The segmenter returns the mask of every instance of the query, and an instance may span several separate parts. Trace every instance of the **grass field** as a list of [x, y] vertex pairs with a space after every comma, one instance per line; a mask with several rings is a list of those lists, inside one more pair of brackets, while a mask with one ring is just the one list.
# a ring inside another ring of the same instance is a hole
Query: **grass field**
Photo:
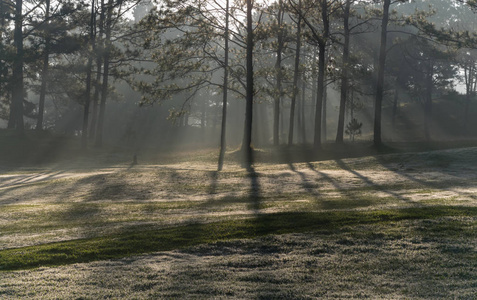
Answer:
[[427, 152], [391, 154], [311, 162], [276, 164], [260, 163], [249, 173], [233, 163], [227, 164], [223, 172], [215, 172], [215, 164], [205, 152], [202, 158], [178, 162], [130, 166], [125, 163], [90, 166], [80, 164], [30, 166], [3, 169], [0, 179], [0, 299], [90, 299], [113, 298], [146, 299], [164, 298], [317, 299], [327, 298], [444, 299], [476, 299], [477, 289], [477, 147]]

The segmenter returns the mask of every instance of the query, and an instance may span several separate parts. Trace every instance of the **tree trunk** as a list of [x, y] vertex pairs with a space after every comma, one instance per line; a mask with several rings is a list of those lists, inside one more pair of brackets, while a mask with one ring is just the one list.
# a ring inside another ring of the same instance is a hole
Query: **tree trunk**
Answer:
[[82, 148], [86, 150], [87, 144], [88, 128], [89, 118], [89, 114], [91, 98], [91, 85], [92, 69], [93, 55], [95, 47], [94, 34], [95, 10], [95, 0], [92, 0], [91, 10], [90, 27], [90, 48], [91, 52], [88, 57], [87, 69], [86, 80], [85, 101], [84, 106], [83, 123], [82, 132]]
[[326, 46], [327, 40], [329, 36], [329, 27], [328, 4], [326, 0], [320, 0], [322, 18], [323, 28], [323, 36], [318, 42], [318, 54], [319, 58], [318, 71], [317, 96], [315, 114], [314, 142], [314, 149], [321, 149], [322, 129], [322, 108], [323, 104], [324, 88], [325, 70], [326, 66], [325, 62], [326, 56]]
[[89, 138], [90, 140], [94, 140], [96, 136], [97, 122], [98, 118], [99, 96], [100, 98], [101, 86], [102, 62], [103, 62], [102, 58], [98, 57], [96, 61], [96, 77], [93, 83], [94, 89], [96, 90], [94, 90], [91, 115], [91, 122], [89, 132]]
[[399, 97], [399, 92], [397, 87], [396, 86], [394, 93], [394, 98], [392, 112], [392, 129], [394, 138], [395, 138], [397, 129], [396, 128], [396, 121], [398, 105]]
[[96, 77], [93, 84], [95, 89], [93, 97], [93, 105], [91, 115], [91, 121], [89, 135], [89, 140], [95, 140], [97, 128], [99, 99], [101, 91], [101, 80], [103, 60], [104, 44], [103, 36], [104, 32], [105, 13], [104, 8], [105, 8], [104, 1], [105, 0], [101, 0], [101, 8], [99, 22], [98, 26], [99, 28], [99, 34], [95, 32], [95, 37], [96, 47], [95, 51], [97, 55], [96, 60]]
[[223, 167], [223, 163], [226, 149], [226, 133], [227, 111], [228, 84], [229, 64], [229, 0], [226, 0], [226, 11], [224, 39], [225, 40], [224, 57], [224, 68], [223, 89], [222, 116], [221, 127], [220, 146], [220, 150], [218, 164], [218, 171], [221, 171]]
[[[294, 131], [295, 110], [297, 95], [298, 97], [298, 81], [300, 74], [300, 62], [301, 40], [301, 26], [302, 18], [301, 20], [301, 13], [298, 18], [297, 27], [296, 45], [295, 60], [294, 72], [293, 85], [293, 92], [291, 102], [290, 112], [289, 125], [289, 129], [288, 144], [290, 147], [293, 143]], [[301, 1], [299, 1], [299, 8], [301, 8]]]
[[[318, 75], [317, 64], [317, 47], [314, 47], [312, 63], [312, 71], [311, 69], [312, 74], [311, 79], [312, 83], [311, 92], [311, 107], [316, 107], [317, 91], [317, 86], [318, 78], [317, 80]], [[310, 120], [314, 120], [314, 114], [313, 109], [309, 109], [309, 116]], [[314, 128], [314, 125], [312, 125], [312, 128]]]
[[248, 170], [252, 169], [253, 162], [252, 143], [252, 131], [253, 109], [254, 88], [253, 63], [253, 43], [252, 10], [252, 0], [246, 0], [247, 8], [247, 37], [246, 60], [246, 110], [245, 114], [244, 135], [242, 146], [242, 149], [244, 153], [245, 166]]
[[14, 43], [16, 50], [16, 55], [13, 63], [12, 78], [12, 98], [10, 115], [9, 128], [15, 128], [19, 133], [23, 133], [24, 128], [23, 117], [24, 84], [23, 79], [24, 49], [23, 51], [23, 33], [22, 29], [23, 21], [22, 8], [23, 0], [16, 0], [15, 5], [15, 18], [14, 39]]
[[283, 7], [283, 0], [279, 0], [279, 4], [277, 20], [279, 29], [277, 40], [277, 57], [275, 65], [276, 79], [276, 92], [274, 102], [274, 112], [273, 135], [273, 145], [278, 146], [280, 142], [280, 137], [279, 139], [280, 131], [279, 125], [280, 121], [280, 107], [282, 99], [282, 62], [282, 54], [284, 46], [284, 41], [282, 25], [283, 27], [283, 14], [284, 16]]
[[468, 124], [469, 110], [471, 97], [472, 89], [474, 82], [473, 78], [474, 76], [474, 66], [473, 68], [474, 63], [468, 65], [464, 67], [465, 74], [464, 75], [465, 79], [466, 91], [465, 99], [464, 118], [464, 127], [463, 125], [465, 135], [468, 135]]
[[104, 46], [105, 44], [104, 54], [103, 79], [101, 93], [101, 98], [97, 129], [96, 136], [96, 141], [95, 143], [96, 147], [101, 147], [103, 143], [103, 131], [105, 114], [107, 95], [108, 97], [108, 90], [109, 68], [110, 61], [111, 43], [112, 18], [113, 6], [114, 0], [109, 0], [108, 2], [106, 24], [105, 33], [105, 37]]
[[[38, 117], [36, 126], [36, 130], [41, 131], [43, 128], [44, 109], [46, 92], [46, 88], [49, 70], [49, 57], [51, 37], [49, 32], [45, 32], [45, 46], [43, 59], [42, 74], [42, 80], [40, 90], [39, 102], [38, 111]], [[50, 7], [50, 0], [45, 1], [46, 6], [45, 10], [45, 20], [47, 24], [49, 23]], [[49, 30], [49, 28], [46, 29]]]
[[426, 94], [425, 98], [424, 119], [424, 129], [425, 139], [426, 141], [430, 141], [431, 137], [430, 128], [431, 117], [432, 107], [432, 101], [433, 79], [433, 63], [429, 60], [428, 71], [426, 75]]
[[323, 96], [322, 111], [322, 139], [325, 143], [327, 139], [327, 109], [328, 91], [328, 87], [326, 83], [324, 86]]
[[318, 68], [317, 91], [316, 106], [315, 113], [314, 146], [317, 150], [321, 148], [322, 130], [322, 113], [324, 90], [324, 83], [325, 61], [325, 50], [326, 48], [324, 43], [320, 43], [319, 48], [319, 63]]
[[202, 132], [203, 134], [206, 126], [206, 99], [204, 98], [202, 98], [201, 115], [201, 126]]
[[387, 28], [389, 17], [389, 8], [392, 0], [384, 0], [381, 34], [380, 52], [379, 55], [378, 70], [376, 90], [375, 107], [374, 130], [374, 145], [379, 148], [382, 144], [381, 130], [382, 116], [382, 104], [384, 93], [384, 76], [386, 56], [387, 34]]
[[349, 50], [350, 40], [349, 17], [351, 2], [351, 0], [346, 0], [344, 11], [343, 21], [344, 29], [343, 33], [344, 35], [344, 41], [342, 63], [341, 85], [340, 104], [339, 109], [338, 126], [337, 130], [336, 143], [343, 143], [344, 139], [344, 134], [345, 112], [347, 98], [349, 85], [348, 72], [349, 74]]
[[302, 72], [301, 81], [302, 86], [301, 87], [301, 98], [299, 102], [298, 126], [299, 128], [299, 142], [302, 144], [306, 144], [306, 122], [305, 111], [306, 89], [306, 83], [305, 76], [304, 72]]

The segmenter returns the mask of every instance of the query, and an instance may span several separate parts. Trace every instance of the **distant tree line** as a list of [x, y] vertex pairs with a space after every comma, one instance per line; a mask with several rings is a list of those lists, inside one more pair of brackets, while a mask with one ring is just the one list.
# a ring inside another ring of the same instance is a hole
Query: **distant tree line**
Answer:
[[[477, 88], [477, 71], [475, 1], [455, 0], [412, 1], [402, 0], [277, 0], [273, 1], [195, 0], [0, 0], [0, 115], [9, 129], [22, 133], [25, 129], [54, 130], [71, 127], [69, 132], [81, 136], [82, 147], [102, 146], [108, 101], [126, 95], [131, 103], [145, 109], [156, 104], [168, 110], [168, 119], [180, 127], [213, 127], [220, 147], [218, 169], [222, 168], [229, 132], [242, 132], [241, 147], [247, 168], [253, 165], [253, 144], [260, 142], [273, 145], [311, 144], [319, 152], [331, 129], [335, 132], [331, 140], [344, 144], [346, 134], [353, 140], [364, 133], [363, 119], [367, 117], [372, 125], [372, 138], [376, 147], [380, 147], [385, 139], [394, 139], [397, 133], [422, 131], [423, 140], [432, 140], [437, 123], [450, 118], [463, 138], [472, 134], [473, 105]], [[453, 103], [446, 119], [435, 111], [435, 105], [444, 106]], [[244, 130], [236, 130], [241, 121]]]

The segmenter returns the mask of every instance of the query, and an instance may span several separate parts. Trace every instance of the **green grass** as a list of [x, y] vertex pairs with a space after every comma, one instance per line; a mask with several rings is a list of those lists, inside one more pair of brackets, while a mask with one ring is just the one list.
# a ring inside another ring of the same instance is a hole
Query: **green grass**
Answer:
[[[433, 220], [444, 217], [477, 217], [477, 208], [444, 206], [391, 210], [381, 210], [361, 212], [350, 212], [302, 213], [282, 213], [261, 215], [251, 218], [225, 221], [203, 224], [195, 224], [159, 229], [137, 226], [134, 233], [128, 232], [121, 234], [86, 239], [82, 239], [11, 249], [0, 250], [0, 270], [4, 271], [34, 268], [42, 266], [51, 266], [118, 258], [159, 251], [166, 251], [185, 248], [190, 246], [234, 239], [251, 239], [266, 235], [278, 234], [337, 230], [345, 226], [354, 226], [368, 224], [383, 224], [408, 220]], [[463, 228], [451, 223], [440, 223], [434, 226], [424, 229], [432, 235], [450, 238]]]
[[[222, 172], [215, 172], [214, 154], [206, 149], [196, 157], [189, 153], [191, 163], [165, 166], [147, 165], [98, 168], [85, 167], [75, 168], [13, 168], [8, 172], [28, 177], [40, 174], [66, 174], [67, 178], [10, 186], [6, 177], [0, 193], [0, 298], [50, 299], [61, 298], [128, 298], [143, 299], [166, 298], [265, 298], [396, 298], [437, 299], [470, 298], [477, 285], [476, 261], [477, 219], [475, 167], [470, 162], [477, 158], [477, 148], [430, 153], [407, 153], [289, 164], [258, 163], [252, 174], [231, 163]], [[266, 162], [267, 150], [259, 153]], [[181, 163], [181, 157], [172, 162]]]

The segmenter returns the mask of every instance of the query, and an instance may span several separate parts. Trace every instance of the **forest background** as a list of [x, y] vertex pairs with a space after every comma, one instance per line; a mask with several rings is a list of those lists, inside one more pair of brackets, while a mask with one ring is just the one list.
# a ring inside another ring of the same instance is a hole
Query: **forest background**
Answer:
[[[137, 153], [147, 153], [149, 148], [158, 151], [220, 147], [219, 170], [228, 145], [229, 150], [298, 145], [309, 153], [320, 153], [330, 142], [371, 141], [380, 150], [383, 144], [473, 140], [477, 132], [475, 98], [477, 88], [474, 1], [323, 1], [188, 1], [110, 0], [70, 1], [66, 0], [14, 1], [1, 0], [0, 76], [0, 114], [7, 139], [26, 132], [41, 139], [53, 135], [81, 140], [82, 149], [111, 145]], [[251, 163], [253, 157], [245, 155], [245, 162]]]

